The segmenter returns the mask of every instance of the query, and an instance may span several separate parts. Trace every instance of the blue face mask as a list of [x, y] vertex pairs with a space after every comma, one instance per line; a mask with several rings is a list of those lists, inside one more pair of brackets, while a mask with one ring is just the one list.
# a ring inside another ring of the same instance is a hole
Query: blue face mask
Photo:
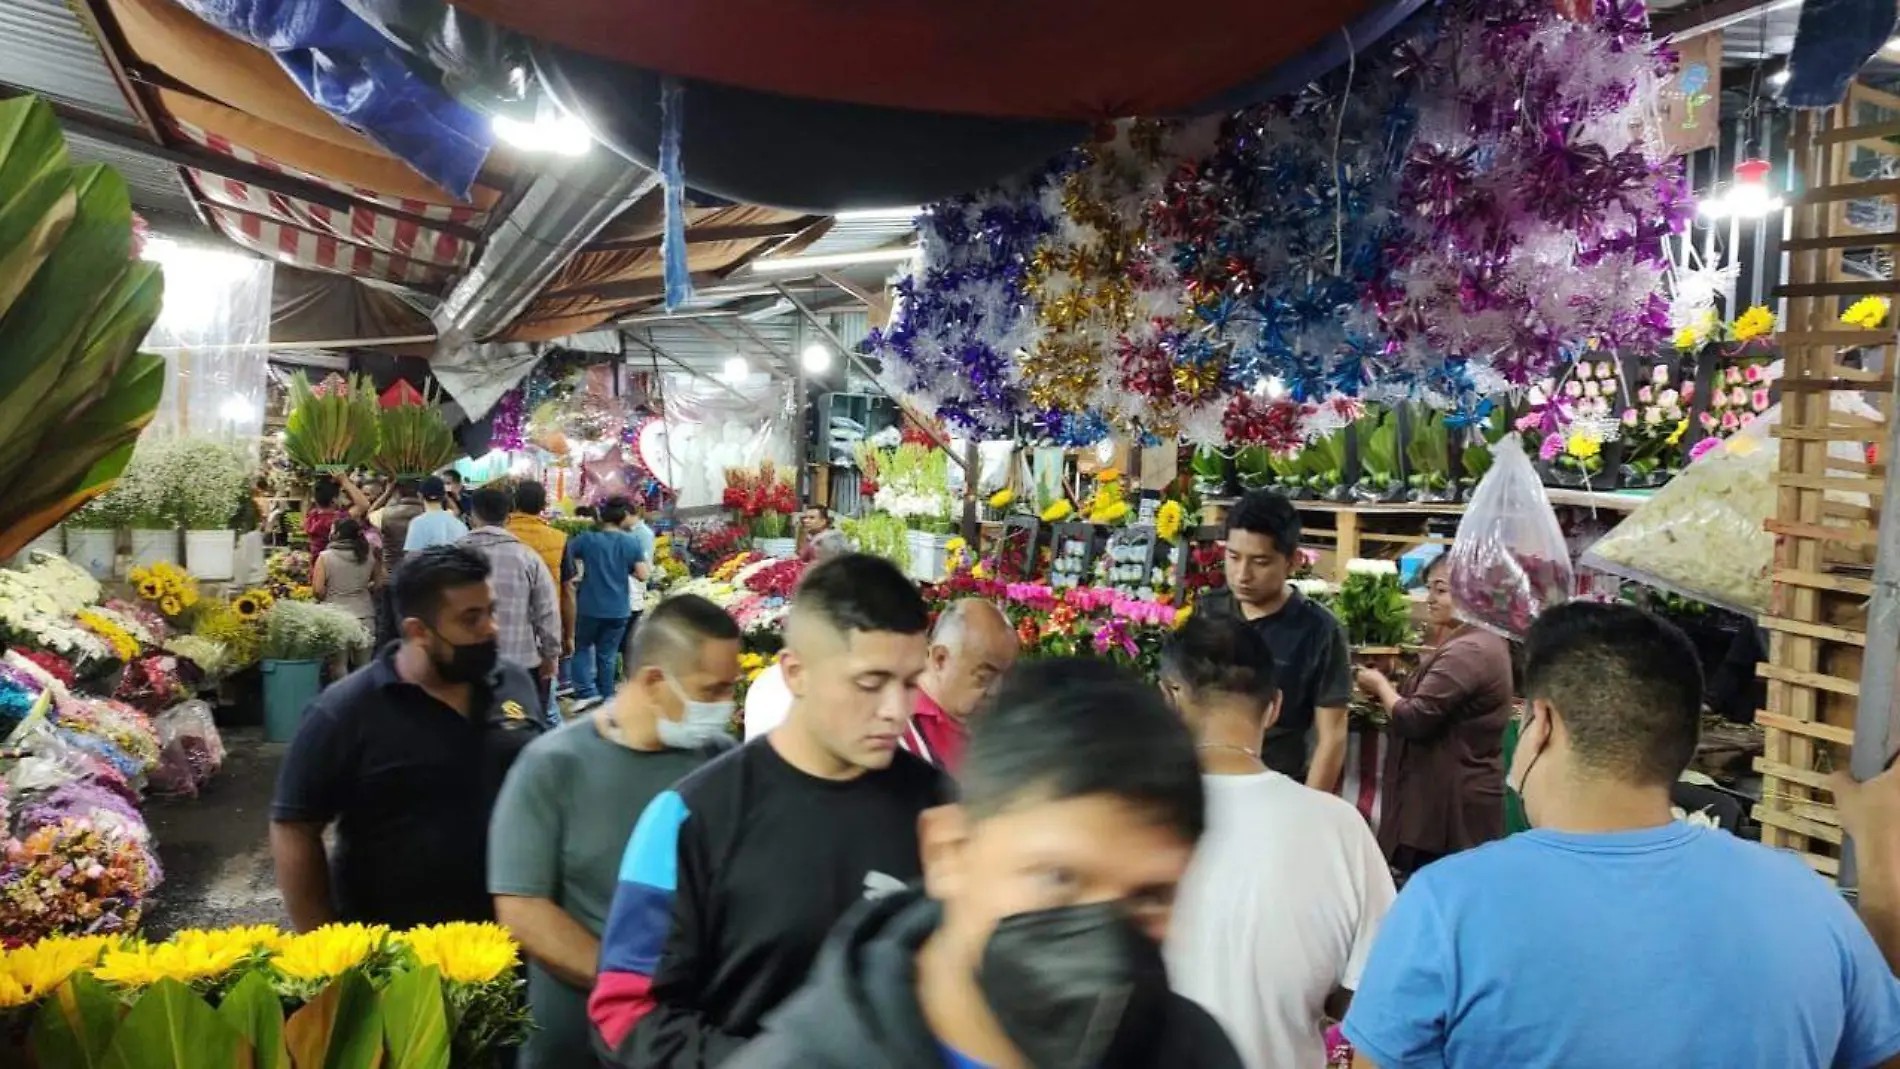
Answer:
[[732, 741], [729, 726], [736, 704], [733, 700], [715, 701], [700, 701], [692, 699], [674, 677], [668, 674], [667, 681], [682, 704], [684, 714], [678, 722], [662, 716], [657, 719], [658, 736], [662, 745], [672, 749], [691, 750]]

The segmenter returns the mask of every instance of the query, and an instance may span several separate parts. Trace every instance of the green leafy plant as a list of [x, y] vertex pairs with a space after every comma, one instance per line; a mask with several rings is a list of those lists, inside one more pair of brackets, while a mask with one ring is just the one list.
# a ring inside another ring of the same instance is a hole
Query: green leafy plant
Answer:
[[229, 527], [245, 499], [254, 469], [250, 452], [235, 443], [209, 438], [195, 437], [182, 440], [173, 445], [168, 473], [174, 481], [166, 493], [177, 508], [179, 521], [187, 530], [211, 530]]
[[873, 512], [863, 517], [843, 519], [840, 525], [841, 532], [853, 543], [857, 551], [886, 558], [903, 569], [908, 569], [910, 561], [908, 527], [903, 520], [887, 513]]
[[1264, 446], [1250, 446], [1238, 450], [1234, 459], [1236, 473], [1241, 486], [1248, 491], [1270, 486], [1275, 480], [1276, 471], [1272, 452]]
[[370, 465], [376, 459], [379, 433], [379, 411], [372, 383], [364, 376], [352, 376], [348, 381], [335, 374], [314, 387], [300, 371], [291, 378], [290, 407], [283, 439], [285, 453], [296, 465], [319, 472], [337, 472]]
[[1445, 490], [1450, 484], [1449, 438], [1442, 414], [1419, 405], [1415, 407], [1411, 415], [1411, 435], [1406, 451], [1412, 471], [1407, 483], [1415, 490], [1428, 493]]
[[1342, 427], [1325, 437], [1316, 440], [1301, 452], [1299, 462], [1309, 488], [1320, 494], [1326, 494], [1343, 484], [1347, 450], [1347, 435], [1352, 433], [1351, 429]]
[[1484, 422], [1463, 449], [1460, 462], [1465, 482], [1475, 485], [1491, 469], [1494, 459], [1493, 447], [1508, 433], [1509, 423], [1507, 409], [1503, 404], [1495, 405]]
[[398, 405], [380, 410], [379, 430], [374, 462], [378, 470], [394, 479], [420, 479], [446, 467], [461, 453], [453, 433], [442, 413], [432, 384], [423, 403]]
[[1399, 448], [1396, 414], [1391, 411], [1369, 411], [1352, 425], [1357, 436], [1362, 473], [1361, 484], [1374, 491], [1384, 492], [1398, 482], [1400, 477]]
[[330, 605], [279, 599], [264, 614], [262, 654], [268, 660], [322, 660], [342, 652], [354, 644], [368, 643], [369, 636], [361, 623], [345, 610]]
[[1390, 561], [1354, 561], [1349, 563], [1347, 579], [1341, 584], [1331, 607], [1345, 629], [1350, 645], [1362, 647], [1395, 647], [1405, 644], [1411, 636], [1411, 605], [1398, 579], [1396, 567]]
[[1224, 488], [1226, 480], [1226, 460], [1218, 450], [1205, 446], [1195, 450], [1190, 464], [1193, 477], [1204, 493], [1218, 493]]
[[161, 357], [136, 351], [159, 314], [163, 278], [157, 265], [133, 259], [132, 211], [124, 179], [103, 165], [72, 166], [53, 109], [34, 97], [0, 100], [0, 489], [0, 560], [9, 557], [74, 511], [110, 489], [129, 463], [137, 436], [152, 419], [163, 393], [165, 363]]

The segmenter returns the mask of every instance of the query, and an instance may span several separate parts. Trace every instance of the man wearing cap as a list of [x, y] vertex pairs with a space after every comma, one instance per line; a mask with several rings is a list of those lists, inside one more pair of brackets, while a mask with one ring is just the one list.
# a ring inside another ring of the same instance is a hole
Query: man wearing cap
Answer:
[[432, 476], [422, 481], [421, 490], [425, 511], [410, 521], [403, 548], [405, 555], [438, 546], [454, 544], [469, 534], [469, 529], [463, 521], [446, 509], [447, 493], [443, 479]]

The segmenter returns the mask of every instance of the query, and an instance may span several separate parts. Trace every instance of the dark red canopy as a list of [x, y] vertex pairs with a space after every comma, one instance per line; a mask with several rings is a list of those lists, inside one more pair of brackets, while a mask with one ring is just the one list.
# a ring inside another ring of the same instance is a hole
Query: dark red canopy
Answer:
[[395, 383], [383, 391], [379, 399], [381, 408], [392, 408], [407, 405], [421, 405], [425, 400], [421, 392], [406, 380], [398, 379]]
[[1345, 27], [1403, 0], [1205, 0], [1176, 6], [1129, 0], [449, 0], [454, 5], [538, 39], [664, 74], [796, 97], [965, 115], [1072, 120], [1197, 112], [1319, 45], [1333, 45]]

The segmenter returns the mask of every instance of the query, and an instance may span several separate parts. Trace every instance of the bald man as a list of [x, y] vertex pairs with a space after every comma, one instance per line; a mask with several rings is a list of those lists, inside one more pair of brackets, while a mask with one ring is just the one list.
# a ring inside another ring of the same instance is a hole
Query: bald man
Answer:
[[968, 721], [1016, 659], [1020, 641], [1005, 615], [992, 603], [975, 598], [953, 602], [941, 615], [933, 632], [926, 670], [920, 680], [916, 714], [900, 743], [906, 750], [931, 762], [954, 776], [960, 766], [968, 730]]

